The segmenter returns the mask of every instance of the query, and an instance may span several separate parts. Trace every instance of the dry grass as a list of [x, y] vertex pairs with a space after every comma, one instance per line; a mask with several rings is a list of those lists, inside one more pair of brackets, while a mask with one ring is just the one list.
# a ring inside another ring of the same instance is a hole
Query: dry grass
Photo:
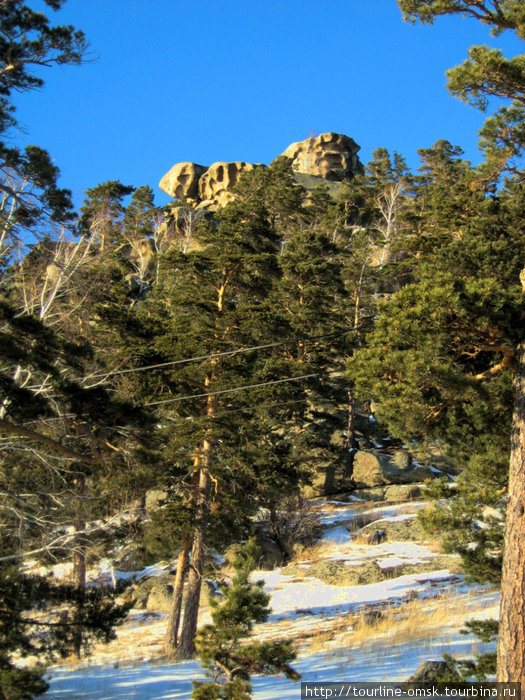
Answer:
[[469, 596], [449, 595], [442, 596], [430, 600], [410, 599], [400, 605], [389, 605], [380, 611], [381, 615], [375, 620], [366, 614], [362, 614], [352, 620], [352, 631], [346, 635], [343, 641], [353, 645], [359, 645], [379, 639], [388, 639], [389, 643], [398, 644], [437, 636], [443, 628], [452, 625], [459, 626], [472, 612], [469, 602]]
[[320, 542], [307, 546], [297, 546], [295, 549], [294, 554], [289, 563], [294, 564], [306, 563], [310, 564], [325, 559], [329, 556], [330, 545], [325, 542]]
[[[399, 646], [416, 641], [427, 643], [442, 634], [443, 629], [451, 626], [460, 627], [473, 613], [474, 594], [462, 595], [445, 594], [437, 598], [423, 600], [409, 597], [400, 604], [388, 604], [360, 610], [359, 612], [338, 617], [319, 626], [313, 624], [312, 628], [294, 633], [294, 638], [298, 646], [306, 648], [311, 653], [327, 653], [335, 648], [347, 650], [359, 647], [365, 644], [383, 643], [387, 640], [389, 646]], [[382, 613], [375, 621], [371, 619], [374, 611]]]

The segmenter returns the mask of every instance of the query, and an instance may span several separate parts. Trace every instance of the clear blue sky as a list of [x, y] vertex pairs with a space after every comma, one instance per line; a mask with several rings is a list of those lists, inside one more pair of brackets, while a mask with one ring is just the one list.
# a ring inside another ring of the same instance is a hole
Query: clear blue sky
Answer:
[[[176, 162], [189, 160], [206, 165], [223, 159], [268, 163], [294, 141], [305, 139], [312, 132], [337, 131], [351, 136], [361, 146], [360, 159], [366, 163], [375, 148], [383, 146], [402, 154], [413, 169], [419, 165], [417, 150], [443, 138], [461, 146], [469, 159], [478, 162], [477, 132], [484, 120], [479, 112], [448, 96], [444, 71], [464, 60], [469, 46], [477, 42], [501, 46], [509, 56], [523, 51], [523, 44], [509, 36], [492, 40], [486, 27], [458, 17], [440, 19], [433, 27], [404, 24], [395, 0], [69, 0], [57, 14], [46, 8], [54, 23], [71, 23], [86, 32], [94, 60], [80, 67], [67, 66], [43, 70], [44, 90], [17, 96], [18, 116], [25, 128], [20, 140], [47, 148], [62, 172], [61, 185], [72, 189], [78, 205], [86, 189], [111, 178], [128, 184], [153, 186], [159, 204], [169, 200], [158, 188], [159, 178]], [[37, 0], [29, 4], [40, 10], [46, 6]]]

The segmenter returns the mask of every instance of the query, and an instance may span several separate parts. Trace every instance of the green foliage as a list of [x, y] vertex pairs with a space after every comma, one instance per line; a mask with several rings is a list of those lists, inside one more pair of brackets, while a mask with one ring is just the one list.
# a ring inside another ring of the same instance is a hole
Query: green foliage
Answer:
[[423, 151], [424, 173], [415, 190], [413, 223], [419, 235], [410, 240], [410, 252], [418, 251], [411, 264], [412, 282], [379, 306], [375, 327], [361, 350], [349, 362], [349, 371], [361, 399], [372, 398], [377, 402], [376, 416], [387, 425], [392, 435], [405, 441], [416, 441], [421, 449], [437, 440], [446, 447], [450, 459], [465, 470], [447, 502], [421, 516], [430, 532], [443, 533], [446, 548], [461, 554], [467, 574], [477, 580], [497, 582], [499, 578], [503, 529], [499, 515], [484, 517], [482, 511], [503, 514], [511, 423], [513, 350], [518, 342], [522, 305], [519, 275], [524, 254], [521, 211], [522, 186], [511, 182], [503, 190], [488, 197], [478, 186], [480, 174], [460, 159], [461, 151], [441, 141], [434, 148]]
[[[436, 680], [442, 682], [454, 682], [470, 681], [483, 682], [493, 678], [496, 674], [497, 658], [496, 652], [486, 652], [477, 655], [474, 659], [457, 659], [446, 653], [443, 658], [446, 665], [446, 672]], [[461, 634], [474, 634], [484, 643], [494, 642], [497, 638], [499, 626], [497, 620], [474, 620], [465, 622], [465, 628], [461, 630]]]
[[[46, 66], [81, 63], [88, 47], [83, 33], [71, 26], [51, 26], [47, 17], [19, 0], [7, 0], [0, 5], [0, 169], [3, 183], [0, 187], [4, 201], [0, 218], [3, 233], [0, 245], [0, 268], [10, 258], [16, 245], [34, 238], [36, 223], [72, 223], [73, 213], [70, 192], [57, 186], [59, 171], [46, 151], [36, 146], [29, 146], [23, 151], [10, 145], [9, 129], [17, 124], [14, 114], [15, 106], [12, 100], [13, 93], [40, 88], [45, 81], [34, 70]], [[56, 11], [63, 3], [59, 0], [49, 0], [46, 4]]]
[[419, 21], [426, 23], [433, 23], [436, 17], [441, 15], [458, 14], [480, 20], [484, 24], [489, 25], [495, 35], [506, 29], [514, 29], [520, 38], [525, 38], [525, 11], [521, 0], [498, 0], [497, 4], [484, 0], [398, 0], [398, 4], [405, 18], [412, 22]]
[[[59, 584], [51, 578], [25, 574], [19, 569], [14, 560], [1, 560], [0, 565], [0, 697], [26, 699], [44, 693], [49, 685], [42, 678], [44, 667], [40, 665], [21, 668], [13, 659], [17, 657], [26, 658], [32, 656], [48, 662], [66, 657], [74, 651], [77, 632], [80, 625], [84, 631], [82, 641], [84, 650], [88, 651], [93, 641], [108, 641], [115, 638], [114, 627], [122, 622], [128, 611], [129, 605], [116, 605], [113, 591], [95, 588], [82, 593], [83, 601], [81, 616], [73, 615], [71, 611], [77, 607], [79, 591], [72, 586]], [[10, 551], [9, 542], [3, 539], [3, 557]]]
[[197, 634], [196, 645], [199, 657], [211, 681], [202, 683], [194, 683], [192, 698], [199, 700], [214, 698], [237, 700], [248, 700], [251, 696], [250, 676], [254, 673], [269, 675], [285, 674], [289, 678], [297, 681], [300, 677], [289, 664], [296, 658], [289, 641], [270, 642], [254, 642], [249, 640], [255, 624], [264, 622], [270, 613], [268, 595], [263, 592], [263, 581], [250, 583], [250, 574], [254, 570], [258, 554], [258, 549], [253, 538], [237, 554], [234, 561], [235, 572], [231, 586], [222, 587], [224, 598], [222, 602], [212, 601], [212, 624], [204, 626]]
[[[116, 242], [122, 230], [122, 223], [125, 213], [125, 208], [123, 204], [123, 199], [134, 191], [133, 187], [124, 185], [118, 181], [107, 181], [85, 191], [87, 196], [80, 210], [79, 228], [80, 232], [100, 239], [103, 244], [110, 244]], [[134, 208], [139, 203], [135, 199]], [[130, 212], [129, 219], [133, 218]]]

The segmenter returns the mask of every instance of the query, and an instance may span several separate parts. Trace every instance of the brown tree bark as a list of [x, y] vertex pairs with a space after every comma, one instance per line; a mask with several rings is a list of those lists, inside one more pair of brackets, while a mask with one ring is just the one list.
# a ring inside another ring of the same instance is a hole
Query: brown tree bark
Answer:
[[511, 453], [509, 473], [509, 487], [506, 519], [499, 632], [498, 643], [497, 680], [504, 682], [521, 682], [521, 699], [525, 700], [525, 340], [518, 347], [516, 354], [515, 399], [511, 443]]
[[165, 653], [170, 656], [176, 652], [181, 614], [182, 610], [183, 590], [188, 568], [189, 557], [192, 540], [190, 533], [186, 533], [182, 538], [181, 549], [179, 553], [175, 578], [172, 605], [169, 613], [165, 645]]
[[354, 393], [353, 389], [350, 385], [347, 389], [348, 401], [347, 428], [346, 446], [348, 450], [355, 448], [356, 444], [355, 435], [355, 414], [356, 410]]
[[[193, 537], [190, 568], [188, 577], [186, 601], [184, 611], [184, 617], [180, 640], [176, 652], [176, 657], [181, 660], [192, 658], [195, 653], [195, 638], [197, 627], [201, 588], [205, 556], [205, 543], [209, 517], [209, 501], [211, 486], [211, 478], [208, 468], [204, 467], [200, 469], [198, 493], [196, 503], [197, 522]], [[208, 454], [211, 449], [210, 443], [206, 440], [202, 450]]]
[[77, 598], [73, 615], [73, 650], [78, 659], [81, 657], [83, 637], [83, 631], [81, 622], [83, 617], [84, 601], [86, 581], [86, 562], [87, 540], [85, 533], [85, 522], [79, 520], [75, 526], [76, 533], [73, 546], [73, 568], [72, 581], [76, 591]]

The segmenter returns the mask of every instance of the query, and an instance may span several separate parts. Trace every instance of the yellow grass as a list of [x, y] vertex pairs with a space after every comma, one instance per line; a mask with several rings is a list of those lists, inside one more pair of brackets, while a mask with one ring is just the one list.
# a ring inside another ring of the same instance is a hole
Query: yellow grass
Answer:
[[352, 621], [352, 631], [345, 635], [342, 641], [352, 645], [359, 645], [379, 639], [388, 639], [389, 643], [405, 643], [416, 640], [432, 638], [440, 634], [442, 629], [451, 625], [460, 626], [472, 612], [469, 602], [469, 596], [445, 595], [431, 600], [412, 599], [398, 606], [390, 605], [380, 611], [382, 616], [375, 621], [367, 621], [363, 614], [354, 617]]
[[392, 604], [374, 608], [382, 613], [382, 617], [373, 622], [365, 620], [365, 612], [372, 612], [372, 607], [325, 622], [320, 629], [313, 627], [295, 634], [296, 643], [314, 653], [333, 652], [334, 647], [347, 651], [364, 645], [362, 644], [388, 641], [388, 646], [401, 645], [413, 641], [429, 642], [440, 635], [443, 629], [450, 626], [459, 627], [473, 615], [473, 594], [461, 595], [445, 594], [437, 598], [422, 600], [417, 598], [409, 599], [398, 605]]

